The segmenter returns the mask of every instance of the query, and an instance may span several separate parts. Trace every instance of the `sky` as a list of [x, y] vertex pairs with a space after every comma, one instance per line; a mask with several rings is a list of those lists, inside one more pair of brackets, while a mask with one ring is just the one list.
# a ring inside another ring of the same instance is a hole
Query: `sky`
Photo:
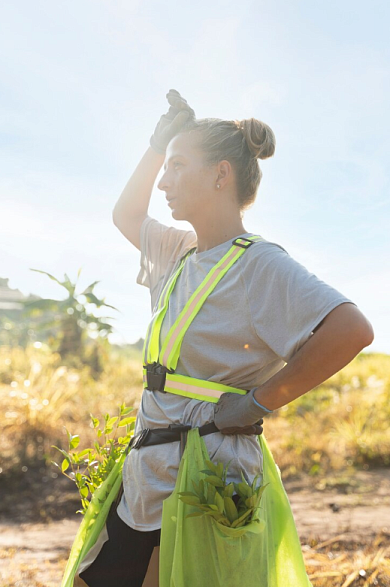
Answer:
[[[390, 353], [390, 241], [389, 237], [390, 211], [389, 181], [390, 145], [390, 45], [388, 33], [389, 2], [286, 0], [258, 0], [164, 3], [155, 0], [32, 2], [14, 0], [0, 7], [0, 277], [8, 277], [10, 287], [45, 297], [63, 297], [62, 288], [32, 268], [75, 278], [81, 266], [80, 291], [93, 281], [100, 280], [95, 292], [121, 311], [112, 313], [115, 328], [114, 343], [133, 343], [145, 335], [151, 309], [148, 289], [136, 284], [140, 254], [112, 223], [112, 209], [148, 144], [159, 117], [167, 111], [166, 93], [173, 87], [185, 97], [199, 118], [212, 117], [227, 119], [259, 118], [272, 127], [276, 137], [276, 156], [260, 163], [263, 175], [255, 205], [245, 213], [244, 228], [282, 245], [297, 262], [354, 301], [374, 327], [375, 340], [365, 351]], [[165, 224], [191, 231], [191, 225], [173, 220], [163, 193], [154, 186], [149, 214]]]

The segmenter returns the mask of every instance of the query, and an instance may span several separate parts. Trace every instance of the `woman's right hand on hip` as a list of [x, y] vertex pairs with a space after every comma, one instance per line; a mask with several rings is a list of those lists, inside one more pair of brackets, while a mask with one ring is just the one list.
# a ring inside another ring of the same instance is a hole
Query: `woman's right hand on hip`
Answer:
[[155, 151], [161, 154], [165, 154], [166, 149], [170, 141], [183, 127], [191, 118], [195, 120], [195, 112], [188, 104], [186, 100], [182, 97], [178, 91], [171, 89], [166, 96], [169, 103], [170, 107], [167, 113], [162, 115], [150, 139], [150, 145]]

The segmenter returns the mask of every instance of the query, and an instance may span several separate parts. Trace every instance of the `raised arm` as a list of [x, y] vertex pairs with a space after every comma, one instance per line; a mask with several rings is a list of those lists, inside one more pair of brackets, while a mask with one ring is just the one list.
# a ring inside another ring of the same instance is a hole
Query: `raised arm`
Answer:
[[164, 155], [156, 152], [152, 147], [149, 147], [140, 161], [125, 187], [113, 210], [113, 221], [115, 225], [128, 240], [138, 249], [140, 249], [140, 228], [144, 219], [147, 215], [153, 187], [158, 174], [164, 161]]
[[176, 90], [170, 90], [166, 96], [170, 106], [168, 112], [161, 117], [150, 140], [150, 146], [143, 156], [125, 187], [113, 210], [113, 222], [122, 233], [136, 248], [140, 249], [140, 228], [147, 214], [154, 183], [164, 161], [166, 148], [171, 139], [177, 134], [190, 118], [194, 116], [194, 112]]

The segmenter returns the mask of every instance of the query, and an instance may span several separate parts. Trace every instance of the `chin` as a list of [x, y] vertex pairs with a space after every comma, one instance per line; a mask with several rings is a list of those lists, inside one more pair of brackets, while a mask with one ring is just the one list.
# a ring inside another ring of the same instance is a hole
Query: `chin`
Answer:
[[188, 219], [184, 217], [177, 211], [175, 210], [172, 210], [172, 218], [173, 218], [178, 221], [185, 221]]

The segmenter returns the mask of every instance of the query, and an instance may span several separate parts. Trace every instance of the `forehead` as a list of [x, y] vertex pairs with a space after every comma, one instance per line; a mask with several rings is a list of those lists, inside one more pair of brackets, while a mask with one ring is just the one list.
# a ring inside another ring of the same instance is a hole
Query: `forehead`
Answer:
[[200, 150], [197, 147], [197, 142], [196, 138], [190, 133], [186, 132], [186, 133], [176, 135], [169, 143], [167, 148], [166, 153], [164, 168], [166, 168], [166, 165], [169, 160], [176, 156], [181, 156], [189, 160], [201, 158], [202, 155]]

